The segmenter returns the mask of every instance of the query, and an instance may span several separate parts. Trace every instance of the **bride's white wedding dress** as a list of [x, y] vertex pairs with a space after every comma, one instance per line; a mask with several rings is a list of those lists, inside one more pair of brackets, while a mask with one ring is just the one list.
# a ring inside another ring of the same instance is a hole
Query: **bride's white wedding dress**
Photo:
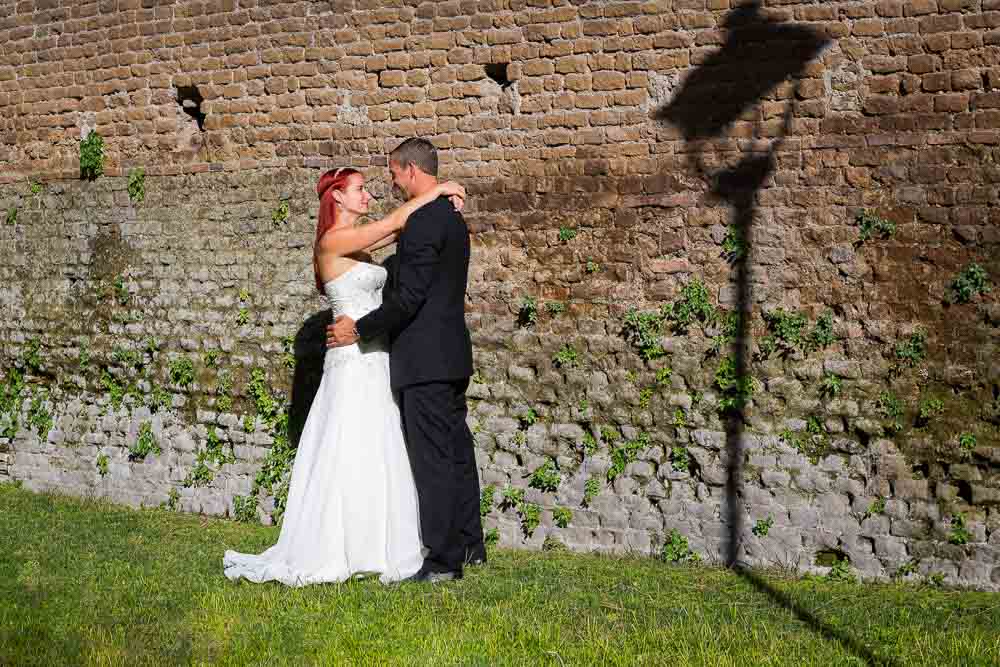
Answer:
[[[383, 341], [326, 350], [322, 379], [303, 429], [292, 470], [287, 504], [278, 542], [258, 556], [226, 551], [224, 557], [225, 576], [233, 580], [243, 577], [255, 582], [275, 580], [291, 586], [343, 581], [358, 573], [379, 573], [381, 582], [401, 580], [417, 572], [424, 561], [419, 529], [417, 496], [404, 442], [399, 412], [390, 388], [388, 351]], [[388, 274], [379, 266], [360, 262], [323, 286], [332, 302], [334, 317], [344, 313], [356, 320], [381, 304], [381, 290]]]

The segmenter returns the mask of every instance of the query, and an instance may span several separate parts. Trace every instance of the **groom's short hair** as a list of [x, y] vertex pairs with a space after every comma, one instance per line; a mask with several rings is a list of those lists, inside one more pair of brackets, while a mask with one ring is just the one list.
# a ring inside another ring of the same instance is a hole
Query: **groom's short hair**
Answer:
[[413, 137], [402, 141], [389, 155], [389, 159], [395, 162], [404, 168], [412, 164], [428, 175], [437, 176], [438, 170], [438, 159], [436, 149], [432, 143], [426, 139], [418, 137]]

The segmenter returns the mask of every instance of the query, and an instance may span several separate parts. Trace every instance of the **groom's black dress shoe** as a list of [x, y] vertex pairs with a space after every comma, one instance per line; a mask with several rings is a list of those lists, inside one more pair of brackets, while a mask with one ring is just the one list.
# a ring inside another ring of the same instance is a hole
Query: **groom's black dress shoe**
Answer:
[[436, 571], [422, 568], [418, 572], [404, 580], [407, 582], [424, 582], [433, 584], [463, 579], [463, 574], [461, 570], [449, 571]]

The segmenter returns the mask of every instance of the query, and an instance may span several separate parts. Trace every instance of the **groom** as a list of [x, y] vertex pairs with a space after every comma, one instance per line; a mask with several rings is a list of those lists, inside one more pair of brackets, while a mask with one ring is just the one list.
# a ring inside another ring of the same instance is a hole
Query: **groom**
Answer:
[[[467, 407], [465, 394], [472, 372], [471, 340], [463, 317], [470, 255], [469, 233], [463, 218], [444, 196], [412, 213], [398, 239], [396, 258], [390, 273], [391, 288], [385, 291], [382, 306], [356, 321], [341, 315], [328, 329], [328, 346], [336, 347], [389, 334], [391, 384], [400, 406], [406, 443], [418, 495], [422, 539], [428, 551], [421, 570], [410, 579], [432, 583], [461, 578], [464, 563], [485, 563], [486, 556], [479, 511], [479, 486], [472, 435], [466, 423]], [[409, 138], [390, 153], [388, 161], [393, 183], [412, 199], [437, 185], [438, 158], [434, 145], [422, 138]]]

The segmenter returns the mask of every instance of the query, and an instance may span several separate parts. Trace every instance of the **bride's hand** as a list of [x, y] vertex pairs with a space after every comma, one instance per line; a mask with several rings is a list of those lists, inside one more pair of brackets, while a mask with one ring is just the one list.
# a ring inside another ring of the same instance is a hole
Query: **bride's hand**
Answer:
[[464, 187], [455, 181], [449, 181], [438, 184], [437, 189], [440, 196], [446, 196], [450, 198], [457, 197], [464, 200], [466, 196], [466, 191]]
[[456, 210], [460, 212], [464, 209], [464, 201], [466, 193], [464, 187], [456, 182], [452, 181], [448, 181], [443, 183], [438, 184], [437, 189], [439, 196], [447, 196]]

